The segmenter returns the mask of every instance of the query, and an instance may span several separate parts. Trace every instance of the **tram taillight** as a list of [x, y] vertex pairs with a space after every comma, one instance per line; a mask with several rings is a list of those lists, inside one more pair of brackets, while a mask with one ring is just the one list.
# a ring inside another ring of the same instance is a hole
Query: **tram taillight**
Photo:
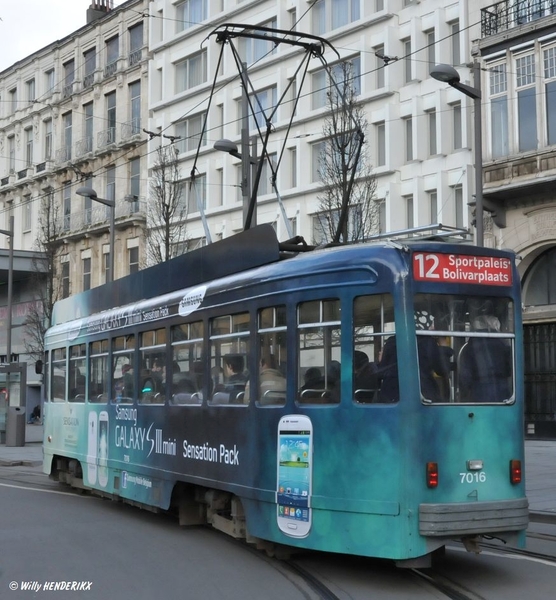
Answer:
[[512, 484], [516, 484], [521, 483], [522, 477], [522, 471], [521, 460], [510, 460], [510, 480]]
[[426, 465], [426, 477], [427, 487], [432, 488], [436, 488], [438, 485], [438, 464], [435, 462], [428, 462]]

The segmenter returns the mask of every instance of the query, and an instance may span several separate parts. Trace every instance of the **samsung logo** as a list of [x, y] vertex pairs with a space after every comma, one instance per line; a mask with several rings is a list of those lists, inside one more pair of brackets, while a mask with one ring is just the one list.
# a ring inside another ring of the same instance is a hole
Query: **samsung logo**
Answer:
[[182, 299], [179, 304], [179, 316], [186, 316], [192, 313], [199, 308], [203, 301], [206, 293], [207, 286], [201, 286], [192, 290], [185, 295]]

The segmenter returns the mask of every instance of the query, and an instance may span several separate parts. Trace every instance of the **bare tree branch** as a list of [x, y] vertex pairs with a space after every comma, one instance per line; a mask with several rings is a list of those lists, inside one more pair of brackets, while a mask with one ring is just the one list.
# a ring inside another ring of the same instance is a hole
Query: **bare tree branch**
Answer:
[[147, 263], [151, 265], [161, 263], [183, 253], [188, 239], [185, 224], [187, 214], [186, 193], [185, 184], [181, 179], [177, 149], [173, 144], [165, 147], [160, 146], [157, 150], [157, 157], [151, 175], [150, 194], [147, 211], [147, 224], [146, 243]]
[[368, 146], [364, 136], [368, 125], [364, 112], [357, 102], [356, 91], [353, 82], [353, 70], [350, 61], [345, 61], [335, 70], [337, 77], [336, 85], [331, 85], [327, 94], [329, 111], [323, 126], [324, 141], [319, 159], [319, 171], [323, 186], [322, 191], [318, 194], [319, 212], [317, 216], [316, 233], [320, 243], [329, 243], [333, 241], [354, 242], [365, 240], [370, 234], [378, 232], [379, 224], [379, 206], [375, 197], [377, 183], [369, 161]]
[[49, 192], [41, 200], [40, 211], [38, 221], [38, 232], [35, 247], [40, 256], [33, 259], [31, 276], [32, 282], [32, 288], [35, 292], [35, 300], [30, 309], [24, 325], [25, 329], [24, 344], [26, 352], [35, 360], [43, 359], [44, 351], [44, 336], [51, 323], [53, 308], [55, 302], [63, 297], [63, 282], [61, 274], [61, 263], [60, 258], [63, 253], [64, 244], [61, 239], [62, 223], [59, 217], [59, 207], [55, 202], [53, 194]]

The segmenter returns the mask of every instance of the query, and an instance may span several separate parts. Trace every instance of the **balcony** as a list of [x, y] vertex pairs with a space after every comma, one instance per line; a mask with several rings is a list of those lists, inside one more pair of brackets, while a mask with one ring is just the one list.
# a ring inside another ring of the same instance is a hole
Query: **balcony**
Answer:
[[481, 10], [481, 27], [482, 37], [490, 36], [537, 20], [550, 15], [556, 14], [556, 0], [504, 0]]
[[76, 158], [82, 157], [84, 155], [92, 152], [93, 148], [93, 139], [91, 135], [77, 141], [75, 145], [75, 152]]
[[108, 146], [115, 144], [116, 138], [116, 127], [111, 127], [107, 129], [99, 132], [97, 138], [97, 147], [100, 149], [106, 148]]
[[106, 65], [104, 69], [104, 78], [108, 78], [112, 76], [116, 73], [118, 61], [116, 60]]
[[56, 155], [55, 162], [59, 165], [66, 162], [70, 161], [72, 157], [72, 150], [71, 146], [65, 146], [60, 148], [56, 151]]
[[137, 64], [141, 61], [142, 57], [142, 49], [140, 48], [130, 52], [128, 56], [128, 63], [129, 67], [131, 67]]
[[[98, 203], [94, 203], [91, 207], [83, 211], [77, 212], [73, 212], [62, 216], [59, 224], [65, 237], [73, 237], [78, 238], [95, 230], [106, 229], [109, 227], [110, 217], [110, 209]], [[122, 200], [116, 201], [115, 213], [116, 227], [126, 226], [130, 221], [137, 220], [145, 221], [147, 204], [145, 198], [143, 197], [132, 201]]]
[[62, 95], [64, 99], [70, 97], [73, 93], [73, 82], [63, 86], [63, 88]]
[[134, 136], [141, 135], [141, 119], [138, 117], [127, 122], [122, 124], [121, 131], [121, 137], [122, 141], [128, 141]]
[[26, 168], [17, 172], [17, 179], [18, 181], [26, 178], [27, 176], [28, 169]]
[[10, 177], [8, 176], [0, 179], [0, 186], [5, 186], [9, 184], [10, 182]]
[[94, 76], [95, 76], [94, 72], [84, 76], [83, 81], [83, 89], [86, 89], [93, 86], [94, 82]]

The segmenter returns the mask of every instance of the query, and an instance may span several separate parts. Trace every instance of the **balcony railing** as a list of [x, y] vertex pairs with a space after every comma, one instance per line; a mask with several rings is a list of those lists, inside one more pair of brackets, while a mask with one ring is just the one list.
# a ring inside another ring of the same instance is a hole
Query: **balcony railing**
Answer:
[[73, 93], [73, 82], [63, 86], [63, 98], [67, 98], [71, 96]]
[[60, 164], [64, 162], [70, 161], [72, 157], [71, 146], [66, 146], [59, 148], [56, 152], [56, 164]]
[[103, 148], [111, 144], [115, 144], [116, 132], [116, 127], [111, 127], [107, 129], [99, 132], [97, 139], [97, 144], [98, 148]]
[[75, 151], [76, 157], [84, 156], [82, 155], [92, 152], [93, 148], [93, 140], [92, 136], [88, 136], [76, 142], [75, 147]]
[[91, 87], [94, 83], [94, 72], [84, 76], [83, 81], [83, 89], [85, 89]]
[[9, 176], [0, 179], [0, 186], [4, 186], [9, 184], [10, 180]]
[[140, 48], [130, 52], [128, 58], [128, 63], [129, 67], [130, 67], [140, 62], [142, 57], [142, 49]]
[[112, 76], [116, 73], [117, 67], [117, 60], [106, 65], [104, 69], [104, 74], [105, 78], [111, 77]]
[[121, 132], [121, 136], [122, 140], [126, 140], [130, 139], [133, 135], [139, 135], [141, 132], [141, 119], [138, 117], [127, 122], [122, 124]]
[[24, 169], [17, 172], [17, 179], [19, 180], [23, 179], [27, 177], [27, 169]]
[[494, 35], [498, 33], [539, 19], [556, 13], [556, 0], [504, 0], [481, 10], [481, 29], [483, 37]]
[[[74, 212], [62, 216], [61, 221], [62, 230], [66, 233], [76, 233], [85, 229], [89, 229], [102, 226], [105, 227], [109, 225], [110, 217], [110, 208], [102, 205], [98, 203], [94, 203], [92, 207], [80, 212]], [[146, 202], [143, 196], [142, 198], [131, 202], [124, 200], [116, 201], [115, 214], [116, 219], [124, 220], [133, 216], [145, 217], [146, 213]]]

